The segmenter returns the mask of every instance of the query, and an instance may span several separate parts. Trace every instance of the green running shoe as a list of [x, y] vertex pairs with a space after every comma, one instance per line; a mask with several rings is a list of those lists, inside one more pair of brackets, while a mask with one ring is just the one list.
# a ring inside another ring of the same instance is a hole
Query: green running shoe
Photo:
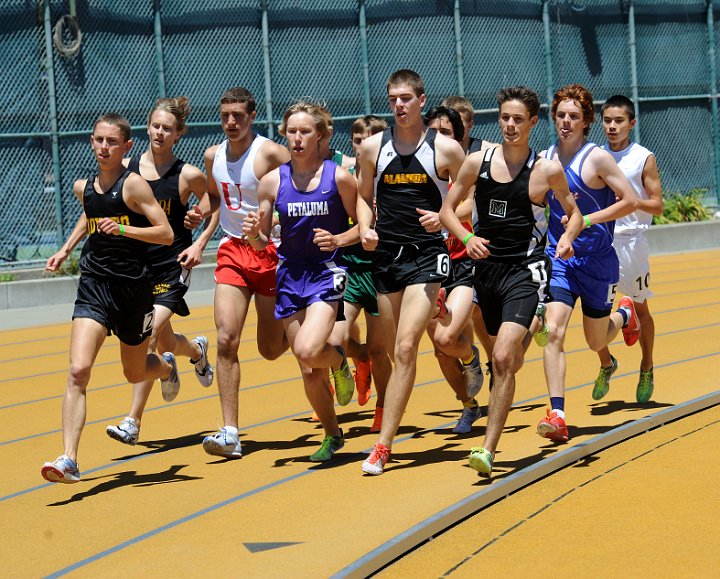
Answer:
[[619, 364], [617, 360], [611, 355], [611, 366], [607, 368], [601, 367], [598, 376], [595, 381], [592, 397], [595, 400], [600, 400], [608, 393], [610, 380], [611, 376], [617, 371]]
[[470, 452], [469, 463], [470, 467], [479, 473], [490, 476], [493, 466], [493, 456], [489, 451], [481, 447], [473, 447]]
[[645, 371], [640, 370], [640, 376], [636, 392], [636, 396], [637, 402], [643, 404], [648, 402], [652, 395], [654, 388], [653, 368], [649, 369], [651, 370]]
[[546, 311], [546, 304], [542, 303], [539, 303], [536, 310], [536, 315], [541, 323], [541, 328], [533, 336], [534, 340], [538, 346], [543, 347], [547, 345], [549, 337], [549, 329], [546, 323], [545, 317]]
[[344, 406], [348, 404], [352, 399], [354, 392], [355, 385], [353, 376], [349, 367], [344, 349], [340, 346], [336, 346], [337, 351], [342, 355], [342, 362], [339, 369], [332, 371], [332, 376], [334, 383], [336, 398], [339, 405]]
[[333, 457], [334, 453], [344, 447], [344, 436], [341, 429], [339, 436], [326, 436], [321, 444], [320, 449], [314, 453], [309, 457], [311, 462], [323, 462], [331, 460]]

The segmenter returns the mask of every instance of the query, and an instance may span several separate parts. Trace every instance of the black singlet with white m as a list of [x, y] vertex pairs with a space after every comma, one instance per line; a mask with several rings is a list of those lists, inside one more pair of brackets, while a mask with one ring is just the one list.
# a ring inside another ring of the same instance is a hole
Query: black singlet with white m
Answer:
[[500, 183], [494, 180], [490, 170], [492, 157], [498, 146], [486, 150], [479, 172], [474, 196], [477, 214], [476, 220], [473, 225], [475, 234], [490, 241], [488, 248], [490, 252], [489, 261], [520, 262], [530, 257], [543, 255], [547, 236], [547, 221], [545, 215], [545, 205], [535, 205], [529, 198], [529, 179], [538, 156], [531, 150], [528, 159], [516, 177], [508, 183]]
[[96, 174], [88, 179], [83, 194], [83, 208], [87, 222], [87, 239], [83, 247], [80, 260], [81, 273], [100, 279], [129, 283], [140, 281], [147, 277], [147, 243], [120, 235], [107, 235], [97, 230], [97, 223], [100, 218], [107, 217], [120, 224], [136, 227], [147, 227], [151, 224], [146, 217], [131, 210], [123, 200], [123, 185], [131, 172], [127, 169], [106, 193], [98, 193], [94, 188]]
[[436, 130], [428, 129], [422, 142], [412, 154], [404, 156], [399, 154], [395, 149], [392, 138], [392, 129], [388, 129], [383, 132], [381, 145], [376, 165], [375, 185], [377, 213], [376, 230], [381, 242], [400, 244], [410, 243], [415, 244], [442, 239], [442, 232], [426, 232], [419, 222], [420, 215], [415, 208], [438, 212], [448, 191], [448, 180], [438, 177], [435, 159], [435, 144]]

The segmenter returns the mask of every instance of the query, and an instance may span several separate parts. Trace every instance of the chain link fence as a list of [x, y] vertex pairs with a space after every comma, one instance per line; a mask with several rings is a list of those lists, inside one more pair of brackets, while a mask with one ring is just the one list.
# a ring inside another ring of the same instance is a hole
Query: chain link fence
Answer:
[[[336, 117], [332, 147], [350, 151], [349, 127], [354, 117], [369, 113], [390, 116], [384, 87], [388, 74], [399, 68], [413, 68], [423, 75], [430, 107], [449, 94], [465, 94], [477, 108], [473, 136], [498, 141], [494, 95], [501, 86], [524, 84], [535, 88], [547, 104], [556, 88], [575, 81], [588, 86], [598, 103], [619, 92], [634, 99], [639, 111], [635, 138], [657, 154], [665, 191], [706, 190], [705, 203], [717, 206], [720, 177], [720, 132], [717, 85], [720, 0], [311, 0], [207, 0], [200, 4], [186, 0], [5, 0], [0, 6], [0, 84], [0, 268], [41, 263], [61, 245], [80, 214], [80, 206], [71, 191], [74, 179], [91, 176], [95, 167], [88, 139], [93, 120], [110, 109], [126, 115], [134, 127], [135, 155], [147, 148], [146, 113], [157, 96], [189, 96], [192, 109], [188, 133], [175, 148], [181, 158], [203, 168], [203, 150], [224, 138], [219, 127], [218, 98], [226, 88], [243, 84], [255, 94], [258, 105], [257, 131], [278, 140], [277, 125], [286, 107], [301, 96], [324, 100]], [[545, 106], [531, 145], [541, 150], [555, 139]], [[599, 122], [590, 133], [591, 140], [604, 140]]]

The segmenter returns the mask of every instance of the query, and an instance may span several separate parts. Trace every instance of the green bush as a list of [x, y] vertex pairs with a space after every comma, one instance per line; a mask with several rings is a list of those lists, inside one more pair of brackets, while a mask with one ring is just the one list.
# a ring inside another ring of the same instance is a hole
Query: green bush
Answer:
[[12, 273], [0, 273], [0, 282], [7, 282], [14, 281], [16, 276]]
[[664, 209], [662, 215], [653, 217], [653, 224], [663, 224], [702, 221], [709, 220], [711, 216], [703, 204], [703, 198], [706, 196], [708, 189], [693, 189], [685, 193], [676, 192], [664, 193]]

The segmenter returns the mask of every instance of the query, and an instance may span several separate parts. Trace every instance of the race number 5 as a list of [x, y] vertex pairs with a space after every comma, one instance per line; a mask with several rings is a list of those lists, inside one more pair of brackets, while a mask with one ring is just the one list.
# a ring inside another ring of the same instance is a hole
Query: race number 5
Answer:
[[614, 301], [616, 296], [617, 288], [617, 284], [609, 284], [608, 287], [608, 292], [606, 302], [611, 305]]

